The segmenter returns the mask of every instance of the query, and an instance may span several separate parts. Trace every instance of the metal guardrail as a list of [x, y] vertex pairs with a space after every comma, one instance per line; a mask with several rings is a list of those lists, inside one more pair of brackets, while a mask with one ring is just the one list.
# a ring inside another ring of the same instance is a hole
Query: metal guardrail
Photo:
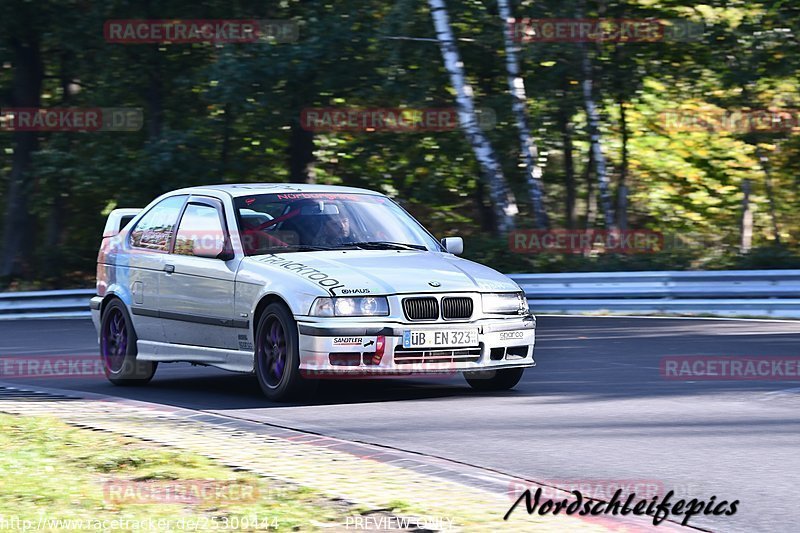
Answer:
[[77, 289], [75, 290], [66, 290], [0, 293], [0, 320], [28, 319], [41, 318], [84, 318], [90, 316], [89, 299], [96, 294], [94, 289]]
[[524, 289], [534, 313], [598, 313], [607, 312], [611, 314], [698, 314], [738, 316], [758, 316], [788, 318], [800, 318], [800, 270], [741, 270], [737, 271], [680, 271], [518, 274], [509, 275]]
[[[534, 313], [681, 314], [702, 314], [728, 316], [763, 316], [785, 318], [800, 318], [800, 270], [743, 270], [739, 271], [679, 271], [519, 274], [510, 275], [524, 290]], [[96, 292], [92, 289], [53, 291], [0, 293], [0, 320], [31, 318], [77, 318], [90, 316], [88, 301]]]

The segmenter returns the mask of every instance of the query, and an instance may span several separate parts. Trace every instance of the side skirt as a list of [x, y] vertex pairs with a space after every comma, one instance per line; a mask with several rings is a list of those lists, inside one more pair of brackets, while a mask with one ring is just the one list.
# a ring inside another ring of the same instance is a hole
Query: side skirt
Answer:
[[254, 353], [252, 352], [213, 348], [139, 340], [137, 344], [138, 352], [137, 359], [145, 361], [170, 362], [188, 362], [208, 365], [231, 371], [250, 373], [254, 372]]

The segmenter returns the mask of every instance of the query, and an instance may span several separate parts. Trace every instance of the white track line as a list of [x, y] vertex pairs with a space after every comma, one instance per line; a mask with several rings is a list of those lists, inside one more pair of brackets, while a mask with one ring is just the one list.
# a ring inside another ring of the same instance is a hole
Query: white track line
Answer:
[[609, 318], [613, 319], [628, 318], [666, 320], [702, 320], [725, 321], [740, 321], [763, 322], [772, 322], [791, 323], [800, 325], [800, 319], [754, 318], [716, 317], [698, 317], [676, 316], [657, 316], [635, 315], [597, 315], [575, 314], [541, 314], [533, 312], [536, 317], [557, 317], [580, 318]]

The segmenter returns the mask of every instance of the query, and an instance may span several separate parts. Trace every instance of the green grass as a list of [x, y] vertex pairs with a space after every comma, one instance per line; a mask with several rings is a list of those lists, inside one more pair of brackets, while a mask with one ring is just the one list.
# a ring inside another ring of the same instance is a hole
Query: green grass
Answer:
[[[348, 509], [332, 504], [311, 490], [274, 482], [249, 473], [235, 471], [204, 457], [133, 439], [72, 427], [52, 418], [0, 415], [0, 518], [30, 520], [35, 526], [42, 515], [49, 520], [114, 520], [147, 521], [170, 520], [171, 529], [189, 529], [176, 527], [177, 520], [194, 520], [197, 530], [212, 529], [215, 521], [219, 529], [225, 524], [238, 531], [263, 530], [266, 524], [273, 530], [282, 531], [326, 529], [322, 524], [344, 523]], [[180, 503], [150, 502], [145, 503], [109, 497], [112, 493], [104, 489], [109, 482], [124, 482], [126, 487], [140, 487], [144, 484], [163, 483], [185, 487], [201, 480], [223, 488], [222, 498]], [[244, 522], [251, 517], [258, 517], [258, 527]], [[109, 522], [111, 530], [124, 530]]]

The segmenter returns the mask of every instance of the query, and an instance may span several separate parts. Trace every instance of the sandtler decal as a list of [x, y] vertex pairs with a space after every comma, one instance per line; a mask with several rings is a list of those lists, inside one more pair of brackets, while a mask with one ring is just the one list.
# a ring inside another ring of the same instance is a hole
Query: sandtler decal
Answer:
[[333, 340], [333, 346], [346, 346], [361, 345], [362, 341], [363, 341], [362, 337], [335, 337]]

